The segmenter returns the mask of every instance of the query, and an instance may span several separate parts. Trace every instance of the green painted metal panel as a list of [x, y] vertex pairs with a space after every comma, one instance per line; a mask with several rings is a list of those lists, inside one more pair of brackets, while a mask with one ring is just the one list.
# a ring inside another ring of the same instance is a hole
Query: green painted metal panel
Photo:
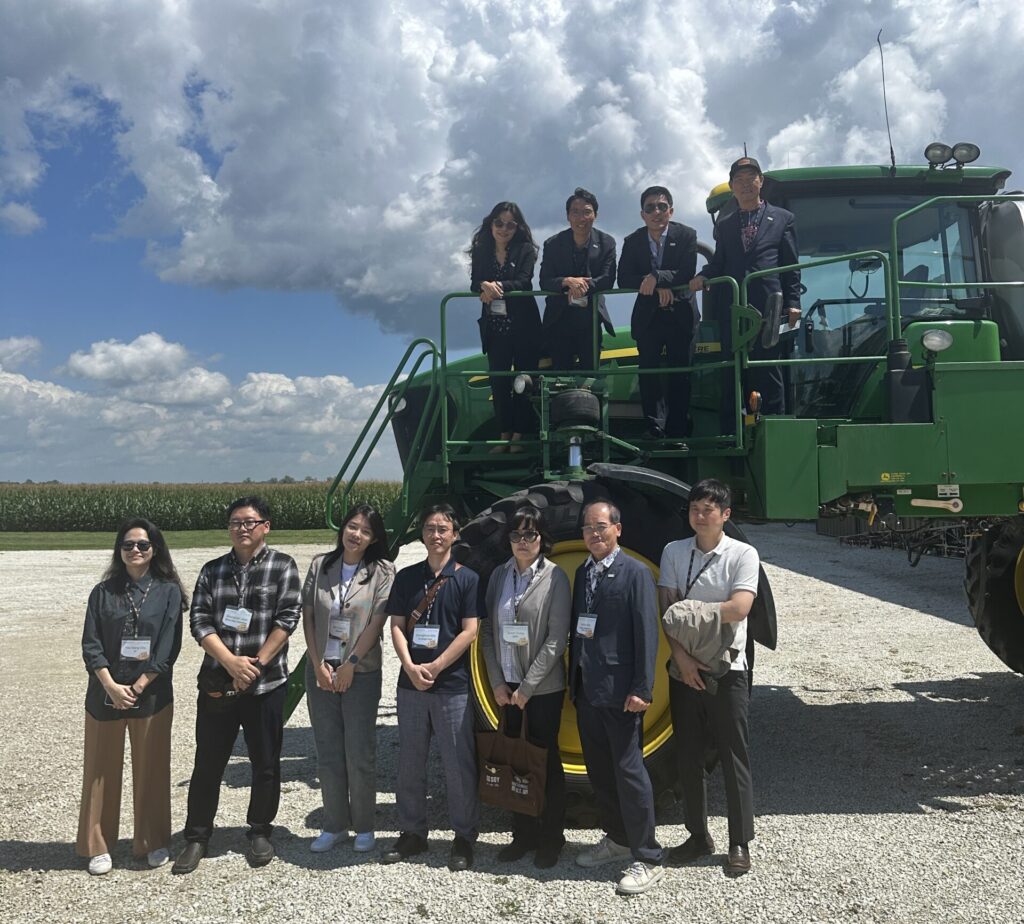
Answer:
[[[935, 320], [915, 321], [907, 325], [904, 332], [914, 365], [922, 365], [932, 360], [936, 365], [969, 362], [1000, 362], [999, 330], [995, 322], [984, 320]], [[922, 336], [929, 330], [946, 330], [953, 337], [953, 344], [946, 350], [930, 356], [921, 343]]]
[[748, 501], [753, 515], [779, 520], [813, 519], [818, 514], [818, 477], [816, 436], [817, 424], [815, 420], [784, 417], [761, 418], [751, 433], [750, 479], [748, 489]]

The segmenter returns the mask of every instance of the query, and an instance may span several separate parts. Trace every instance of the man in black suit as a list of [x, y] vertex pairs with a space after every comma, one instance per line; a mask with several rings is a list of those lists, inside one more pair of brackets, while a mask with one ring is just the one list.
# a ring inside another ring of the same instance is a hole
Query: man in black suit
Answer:
[[649, 569], [622, 551], [617, 542], [622, 531], [620, 512], [612, 503], [597, 501], [589, 503], [583, 510], [583, 537], [591, 555], [575, 574], [570, 643], [569, 695], [575, 704], [582, 749], [605, 835], [596, 846], [576, 856], [577, 864], [588, 869], [615, 860], [626, 862], [632, 857], [616, 888], [622, 895], [644, 892], [663, 877], [663, 851], [656, 838], [653, 790], [642, 755], [643, 717], [652, 700], [659, 632], [655, 582]]
[[552, 366], [556, 370], [575, 369], [578, 356], [579, 367], [586, 370], [595, 368], [593, 333], [593, 312], [596, 307], [604, 328], [612, 335], [614, 330], [601, 292], [614, 288], [616, 264], [616, 244], [611, 236], [593, 227], [598, 213], [598, 202], [593, 193], [578, 186], [566, 202], [566, 212], [570, 227], [545, 241], [540, 270], [540, 285], [543, 290], [562, 294], [546, 296], [543, 326]]
[[[641, 194], [641, 215], [644, 225], [625, 238], [618, 268], [618, 283], [622, 288], [639, 289], [631, 317], [631, 335], [637, 344], [640, 370], [660, 367], [663, 349], [670, 367], [688, 366], [692, 363], [697, 322], [696, 306], [688, 290], [672, 291], [676, 286], [684, 286], [693, 278], [696, 268], [696, 231], [686, 225], [672, 221], [673, 199], [670, 191], [662, 186], [651, 186]], [[639, 375], [641, 402], [648, 427], [647, 437], [684, 437], [689, 434], [688, 416], [690, 396], [690, 373], [676, 373], [668, 376], [667, 400], [663, 400], [660, 375]]]
[[[754, 158], [744, 156], [733, 163], [730, 169], [729, 184], [739, 208], [719, 220], [715, 229], [716, 247], [713, 258], [690, 283], [690, 289], [695, 292], [703, 288], [706, 278], [728, 275], [740, 282], [750, 272], [799, 263], [794, 216], [790, 211], [766, 203], [760, 196], [764, 178], [758, 163]], [[783, 295], [782, 319], [793, 326], [800, 321], [800, 271], [793, 270], [776, 275], [768, 275], [752, 281], [748, 289], [748, 303], [763, 313], [769, 294], [779, 292]], [[780, 367], [761, 367], [750, 370], [749, 387], [760, 392], [764, 414], [785, 414], [783, 375]], [[731, 352], [730, 296], [727, 288], [720, 286], [711, 295], [719, 323], [723, 348]], [[723, 411], [723, 427], [728, 419], [729, 431], [734, 427], [735, 399], [732, 374], [726, 369]], [[758, 360], [779, 359], [781, 345], [762, 349], [759, 336], [751, 347], [750, 358]]]

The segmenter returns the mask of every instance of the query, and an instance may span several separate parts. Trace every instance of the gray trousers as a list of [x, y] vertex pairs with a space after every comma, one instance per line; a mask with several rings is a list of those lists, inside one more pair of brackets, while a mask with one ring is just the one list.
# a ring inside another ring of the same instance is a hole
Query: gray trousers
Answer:
[[477, 839], [479, 826], [478, 783], [473, 715], [468, 693], [448, 693], [411, 690], [399, 687], [397, 691], [397, 709], [399, 736], [399, 761], [396, 796], [400, 831], [417, 834], [426, 840], [429, 832], [427, 817], [427, 769], [431, 737], [436, 736], [445, 778], [449, 816], [454, 833], [472, 843]]
[[352, 685], [345, 693], [326, 692], [317, 687], [312, 662], [307, 658], [305, 679], [307, 702], [317, 755], [317, 767], [324, 809], [323, 830], [332, 833], [353, 831], [360, 833], [375, 831], [376, 781], [376, 720], [382, 685], [382, 671], [354, 673]]

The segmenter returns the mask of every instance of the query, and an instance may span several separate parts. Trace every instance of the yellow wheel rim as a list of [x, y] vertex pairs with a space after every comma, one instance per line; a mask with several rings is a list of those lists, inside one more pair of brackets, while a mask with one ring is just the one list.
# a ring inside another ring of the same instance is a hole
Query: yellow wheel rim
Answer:
[[[667, 743], [672, 733], [672, 727], [668, 693], [668, 676], [664, 666], [670, 658], [670, 648], [663, 632], [659, 631], [659, 647], [657, 655], [653, 704], [644, 715], [644, 742], [643, 751], [645, 758]], [[566, 773], [581, 776], [586, 772], [573, 704], [565, 697], [559, 736], [559, 748]], [[471, 668], [475, 693], [489, 724], [496, 729], [499, 720], [498, 708], [488, 681], [482, 649], [477, 638], [473, 644], [471, 652]], [[581, 539], [556, 543], [548, 559], [562, 568], [572, 582], [577, 569], [590, 554]], [[623, 546], [625, 552], [648, 567], [657, 581], [659, 568], [642, 555]]]
[[1015, 595], [1019, 609], [1024, 613], [1024, 546], [1022, 546], [1017, 558], [1015, 568], [1014, 579]]

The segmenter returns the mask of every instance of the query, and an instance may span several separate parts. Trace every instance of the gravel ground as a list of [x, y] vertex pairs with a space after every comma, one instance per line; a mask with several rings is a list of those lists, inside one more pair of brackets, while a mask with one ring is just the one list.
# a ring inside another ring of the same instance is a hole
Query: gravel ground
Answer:
[[[319, 830], [320, 804], [308, 716], [301, 705], [285, 730], [284, 789], [275, 840], [279, 858], [266, 868], [251, 871], [242, 857], [248, 770], [241, 741], [228, 768], [211, 856], [188, 878], [133, 866], [130, 854], [130, 782], [126, 778], [122, 829], [111, 875], [90, 878], [73, 850], [81, 775], [83, 674], [78, 640], [86, 599], [108, 556], [101, 552], [0, 552], [0, 675], [6, 678], [0, 720], [4, 743], [0, 764], [0, 922], [31, 921], [280, 922], [340, 918], [380, 921], [757, 921], [1017, 922], [1024, 919], [1021, 811], [1024, 806], [1024, 712], [1021, 677], [1010, 673], [988, 652], [969, 623], [961, 589], [961, 562], [925, 559], [913, 570], [899, 553], [844, 548], [804, 527], [750, 526], [771, 580], [779, 611], [780, 649], [759, 652], [751, 721], [758, 837], [752, 846], [753, 873], [736, 881], [722, 875], [721, 854], [695, 867], [671, 869], [660, 887], [627, 900], [613, 895], [614, 866], [583, 872], [571, 860], [580, 847], [598, 840], [595, 830], [572, 831], [560, 865], [541, 874], [528, 861], [501, 866], [494, 855], [507, 836], [503, 817], [486, 809], [475, 871], [454, 875], [445, 868], [450, 831], [435, 830], [426, 862], [385, 867], [341, 847], [326, 855], [311, 855], [308, 842]], [[172, 774], [174, 823], [181, 831], [193, 751], [194, 679], [201, 652], [187, 637], [178, 665]], [[379, 838], [395, 835], [394, 781], [397, 752], [392, 655], [379, 717]], [[669, 847], [685, 838], [679, 806], [661, 812], [659, 837]], [[713, 836], [727, 843], [720, 776], [710, 784]], [[214, 550], [192, 550], [174, 556], [188, 586]], [[445, 825], [443, 787], [435, 765], [430, 776], [435, 819]], [[289, 547], [303, 574], [316, 548]], [[293, 665], [303, 649], [300, 631], [290, 651]], [[409, 548], [399, 564], [416, 560], [418, 550]]]

